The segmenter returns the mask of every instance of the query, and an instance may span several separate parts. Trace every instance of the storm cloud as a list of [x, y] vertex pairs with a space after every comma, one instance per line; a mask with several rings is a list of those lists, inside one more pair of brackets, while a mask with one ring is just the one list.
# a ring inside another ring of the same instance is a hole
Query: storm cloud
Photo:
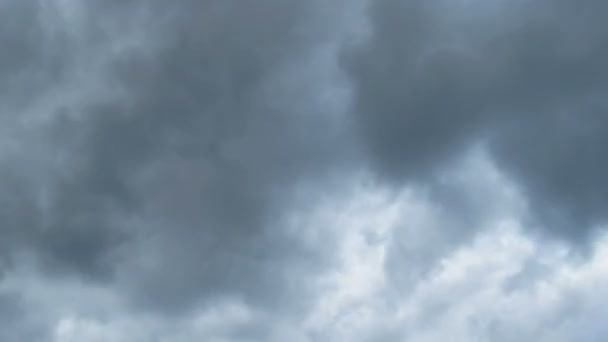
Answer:
[[519, 183], [531, 203], [533, 214], [546, 229], [567, 239], [584, 240], [588, 231], [604, 219], [606, 199], [602, 180], [606, 167], [602, 157], [606, 128], [605, 109], [607, 38], [601, 16], [606, 7], [602, 2], [542, 1], [534, 3], [523, 1], [482, 4], [467, 2], [447, 4], [439, 1], [378, 1], [369, 4], [373, 29], [370, 40], [345, 58], [356, 87], [355, 115], [359, 128], [369, 147], [370, 157], [382, 174], [398, 180], [419, 179], [427, 181], [476, 144], [486, 145], [492, 158]]
[[[37, 27], [40, 37], [32, 37], [30, 57], [43, 59], [50, 51], [41, 45], [52, 38], [66, 45], [61, 54], [76, 61], [58, 60], [65, 65], [51, 78], [54, 90], [31, 115], [27, 110], [37, 104], [19, 103], [6, 111], [7, 122], [24, 132], [15, 137], [16, 152], [5, 154], [5, 214], [2, 219], [5, 248], [33, 254], [45, 272], [66, 274], [104, 282], [119, 282], [139, 305], [181, 310], [202, 300], [232, 293], [263, 304], [284, 301], [284, 291], [299, 289], [308, 270], [322, 269], [319, 260], [325, 252], [318, 243], [308, 247], [289, 225], [288, 209], [297, 198], [296, 189], [314, 180], [330, 179], [343, 162], [335, 150], [340, 149], [342, 130], [323, 104], [321, 91], [330, 92], [334, 86], [324, 81], [325, 90], [310, 85], [320, 77], [306, 75], [305, 67], [330, 67], [319, 50], [331, 48], [329, 30], [322, 27], [322, 17], [333, 11], [332, 5], [268, 2], [248, 5], [216, 1], [167, 4], [163, 2], [87, 3], [15, 3], [16, 25]], [[17, 57], [8, 75], [32, 75], [47, 72], [47, 66]], [[46, 37], [46, 20], [62, 27], [55, 37]]]
[[[449, 336], [458, 341], [545, 341], [592, 340], [602, 337], [601, 308], [608, 295], [589, 290], [608, 281], [600, 261], [607, 251], [604, 229], [608, 189], [603, 181], [608, 165], [602, 151], [607, 143], [608, 32], [603, 29], [604, 2], [563, 0], [552, 1], [286, 0], [134, 0], [130, 1], [4, 0], [0, 2], [0, 312], [0, 340], [13, 341], [440, 341]], [[533, 316], [523, 323], [521, 313]]]

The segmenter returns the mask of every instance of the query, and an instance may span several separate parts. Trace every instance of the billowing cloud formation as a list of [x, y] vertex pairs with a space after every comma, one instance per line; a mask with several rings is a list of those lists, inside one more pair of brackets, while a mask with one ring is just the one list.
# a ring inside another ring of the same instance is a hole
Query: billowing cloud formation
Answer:
[[[606, 293], [590, 290], [608, 281], [600, 266], [606, 247], [601, 233], [608, 190], [602, 181], [607, 168], [602, 153], [608, 123], [604, 100], [608, 37], [602, 28], [603, 2], [546, 1], [292, 0], [134, 0], [130, 1], [0, 0], [0, 188], [0, 339], [4, 341], [439, 341], [443, 340], [540, 341], [593, 340], [603, 335], [602, 325], [590, 318], [602, 316]], [[583, 246], [588, 254], [576, 262], [571, 256]]]
[[[18, 149], [5, 164], [32, 163], [27, 175], [16, 165], [5, 181], [19, 197], [6, 198], [10, 212], [4, 218], [5, 231], [38, 254], [45, 267], [106, 279], [119, 271], [139, 275], [125, 282], [142, 301], [182, 306], [208, 293], [212, 296], [235, 291], [251, 300], [280, 300], [284, 282], [299, 282], [289, 275], [289, 263], [299, 270], [315, 266], [320, 248], [309, 251], [287, 225], [285, 212], [298, 185], [330, 174], [328, 167], [340, 162], [337, 138], [343, 134], [324, 104], [323, 92], [330, 93], [338, 86], [327, 82], [323, 75], [306, 75], [306, 68], [324, 68], [333, 72], [322, 51], [332, 48], [329, 23], [320, 19], [333, 11], [332, 4], [267, 1], [246, 5], [222, 1], [108, 3], [103, 1], [88, 4], [27, 2], [13, 5], [16, 25], [22, 26], [9, 37], [16, 41], [21, 28], [36, 31], [23, 54], [44, 60], [46, 54], [59, 53], [57, 75], [49, 76], [53, 91], [47, 97], [59, 96], [63, 99], [42, 99], [44, 108], [28, 117], [29, 104], [15, 105], [12, 122], [31, 120], [18, 127], [38, 140], [17, 139]], [[29, 78], [47, 71], [47, 66], [17, 56], [7, 75], [20, 75], [29, 87]], [[47, 26], [60, 26], [55, 37], [47, 37]], [[141, 259], [158, 261], [149, 267], [136, 263]], [[53, 38], [66, 47], [62, 50], [45, 40]], [[310, 87], [317, 80], [324, 89]], [[88, 87], [93, 89], [83, 94], [73, 95]], [[35, 95], [46, 97], [46, 88]]]
[[[484, 232], [458, 247], [442, 248], [441, 257], [432, 272], [421, 275], [404, 258], [401, 269], [382, 267], [388, 259], [396, 257], [391, 253], [395, 235], [424, 228], [426, 237], [419, 240], [418, 248], [448, 244], [441, 234], [443, 226], [426, 224], [427, 214], [438, 209], [415, 192], [406, 191], [396, 196], [388, 190], [380, 190], [372, 184], [352, 182], [353, 191], [322, 205], [311, 213], [317, 223], [331, 226], [342, 235], [336, 251], [341, 260], [332, 271], [318, 279], [323, 285], [315, 295], [307, 296], [313, 309], [300, 316], [277, 314], [267, 310], [259, 310], [235, 298], [224, 298], [209, 306], [203, 306], [187, 315], [166, 315], [159, 317], [148, 312], [133, 312], [126, 307], [121, 292], [115, 288], [99, 287], [63, 280], [48, 280], [35, 273], [14, 272], [4, 282], [3, 291], [21, 291], [24, 304], [39, 308], [24, 315], [24, 321], [35, 325], [39, 317], [53, 323], [45, 340], [52, 341], [193, 341], [204, 339], [215, 341], [285, 341], [405, 341], [410, 340], [439, 341], [448, 337], [457, 341], [481, 340], [486, 341], [567, 341], [579, 339], [592, 340], [606, 333], [602, 321], [607, 297], [604, 289], [608, 278], [604, 269], [604, 262], [608, 248], [605, 238], [597, 240], [588, 260], [576, 261], [570, 258], [566, 247], [532, 239], [524, 234], [518, 222], [518, 209], [507, 207], [486, 220]], [[409, 272], [415, 273], [407, 289], [395, 281], [395, 272]], [[487, 200], [510, 201], [506, 193]]]
[[587, 231], [604, 218], [607, 200], [602, 178], [607, 169], [602, 157], [607, 125], [604, 103], [608, 54], [601, 16], [606, 6], [600, 1], [579, 2], [565, 1], [516, 2], [496, 1], [490, 3], [425, 1], [374, 1], [370, 5], [373, 34], [363, 49], [358, 49], [346, 59], [357, 90], [355, 110], [359, 128], [369, 145], [372, 160], [386, 175], [400, 179], [433, 177], [472, 145], [480, 142], [488, 144], [493, 158], [519, 182], [531, 201], [537, 219], [551, 232], [575, 240], [584, 239]]

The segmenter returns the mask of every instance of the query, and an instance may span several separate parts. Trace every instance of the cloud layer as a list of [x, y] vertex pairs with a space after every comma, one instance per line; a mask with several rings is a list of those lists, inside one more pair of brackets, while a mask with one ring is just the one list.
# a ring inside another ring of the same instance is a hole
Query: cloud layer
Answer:
[[8, 341], [371, 341], [440, 341], [448, 336], [458, 341], [561, 341], [598, 339], [604, 333], [598, 321], [607, 294], [596, 290], [608, 279], [600, 266], [606, 248], [603, 236], [608, 189], [602, 180], [608, 169], [603, 153], [608, 125], [605, 100], [608, 46], [602, 15], [607, 6], [601, 1], [433, 1], [405, 0], [331, 1], [261, 0], [253, 2], [217, 0], [144, 1], [2, 0], [0, 8], [0, 166], [0, 339]]
[[444, 169], [473, 144], [486, 144], [497, 163], [516, 179], [528, 196], [539, 224], [552, 233], [574, 240], [582, 239], [588, 230], [604, 219], [605, 199], [601, 179], [606, 167], [602, 157], [606, 124], [604, 93], [606, 89], [606, 34], [601, 28], [603, 2], [591, 1], [582, 5], [573, 1], [509, 2], [498, 1], [488, 5], [471, 2], [446, 5], [439, 1], [377, 1], [369, 4], [374, 33], [362, 49], [357, 49], [347, 58], [356, 88], [355, 114], [364, 138], [368, 143], [372, 161], [385, 175], [399, 179], [428, 178]]

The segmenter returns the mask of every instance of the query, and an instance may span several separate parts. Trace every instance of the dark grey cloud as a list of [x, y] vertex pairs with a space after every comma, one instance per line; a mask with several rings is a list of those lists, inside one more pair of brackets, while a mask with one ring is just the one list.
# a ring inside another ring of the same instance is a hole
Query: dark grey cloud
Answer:
[[606, 43], [608, 38], [601, 22], [606, 6], [602, 1], [577, 2], [573, 1], [507, 2], [446, 4], [439, 1], [396, 1], [372, 1], [369, 7], [372, 29], [371, 37], [364, 45], [346, 54], [345, 63], [356, 86], [355, 115], [359, 130], [367, 143], [370, 159], [379, 172], [395, 180], [431, 180], [476, 144], [486, 144], [493, 159], [518, 182], [531, 204], [531, 211], [537, 222], [533, 225], [544, 226], [551, 235], [582, 241], [596, 224], [603, 222], [607, 199], [602, 175], [607, 173], [603, 155], [607, 125], [604, 99], [608, 69]]
[[[465, 1], [371, 0], [361, 17], [361, 1], [233, 0], [110, 0], [76, 1], [0, 0], [0, 309], [0, 341], [131, 340], [136, 341], [221, 339], [231, 341], [443, 340], [446, 334], [431, 331], [460, 325], [462, 339], [486, 334], [497, 340], [510, 338], [510, 331], [521, 331], [521, 340], [549, 339], [542, 320], [559, 325], [558, 336], [589, 336], [580, 322], [566, 323], [599, 310], [588, 303], [579, 307], [556, 305], [538, 313], [537, 326], [523, 330], [517, 320], [494, 313], [491, 303], [523, 313], [528, 299], [546, 304], [535, 288], [551, 281], [562, 298], [568, 287], [559, 265], [533, 260], [504, 262], [519, 257], [523, 242], [502, 243], [503, 230], [479, 244], [476, 239], [490, 227], [520, 222], [525, 230], [576, 243], [595, 238], [595, 226], [604, 223], [608, 189], [603, 185], [605, 132], [608, 127], [605, 100], [608, 46], [601, 15], [608, 7], [599, 1]], [[392, 199], [370, 209], [349, 206], [362, 173], [372, 177], [370, 199], [386, 189]], [[593, 264], [580, 276], [593, 283]], [[496, 294], [514, 297], [513, 304], [500, 302]], [[493, 329], [485, 316], [500, 320]]]
[[[10, 104], [3, 115], [16, 131], [15, 148], [4, 153], [3, 198], [2, 232], [4, 249], [35, 254], [42, 270], [50, 275], [61, 273], [115, 284], [131, 295], [136, 305], [164, 310], [180, 310], [233, 295], [259, 306], [284, 306], [306, 304], [307, 275], [328, 266], [331, 238], [326, 248], [317, 241], [311, 245], [289, 226], [290, 210], [320, 182], [328, 184], [345, 160], [344, 130], [337, 122], [338, 114], [319, 94], [332, 91], [333, 84], [316, 85], [332, 67], [319, 51], [333, 48], [334, 24], [326, 16], [337, 16], [337, 2], [263, 1], [248, 3], [232, 1], [147, 1], [72, 3], [26, 1], [7, 5], [3, 44], [11, 49], [2, 65], [3, 81], [18, 93], [29, 93], [30, 100]], [[56, 54], [59, 67], [51, 68], [47, 56]], [[153, 265], [140, 266], [141, 259], [155, 260]], [[323, 70], [311, 75], [316, 62]], [[55, 45], [55, 40], [64, 44], [64, 50]], [[38, 84], [37, 74], [46, 82]]]

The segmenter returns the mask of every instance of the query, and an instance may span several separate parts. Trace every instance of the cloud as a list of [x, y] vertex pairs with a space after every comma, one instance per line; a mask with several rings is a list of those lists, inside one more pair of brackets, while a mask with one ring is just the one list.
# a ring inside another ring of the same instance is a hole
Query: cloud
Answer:
[[[19, 57], [21, 47], [28, 58], [45, 60], [46, 55], [57, 53], [62, 66], [33, 96], [32, 104], [18, 103], [5, 110], [6, 121], [15, 129], [14, 146], [3, 153], [4, 187], [11, 190], [3, 195], [2, 242], [12, 255], [23, 252], [35, 255], [43, 273], [73, 275], [89, 280], [120, 284], [138, 306], [177, 311], [230, 294], [263, 306], [299, 302], [295, 294], [307, 290], [303, 280], [309, 272], [321, 272], [329, 255], [321, 240], [310, 246], [289, 224], [291, 210], [299, 206], [298, 198], [331, 185], [334, 175], [345, 166], [349, 149], [344, 130], [337, 121], [343, 106], [341, 85], [334, 57], [341, 36], [327, 16], [338, 14], [337, 2], [264, 1], [248, 4], [233, 1], [129, 2], [30, 2], [8, 5], [6, 16], [14, 16], [15, 29], [7, 33], [7, 43], [15, 44], [15, 57], [3, 73], [22, 79], [27, 87], [36, 81], [35, 75], [49, 71], [49, 67]], [[21, 28], [37, 28], [30, 41], [20, 41]], [[58, 50], [53, 44], [56, 40], [67, 48]]]
[[[441, 238], [430, 241], [409, 237], [419, 243], [420, 248], [440, 249], [429, 271], [409, 277], [409, 284], [394, 281], [396, 274], [411, 275], [421, 263], [414, 257], [404, 257], [391, 253], [394, 233], [401, 233], [418, 216], [424, 215], [428, 204], [418, 195], [412, 193], [396, 198], [376, 190], [365, 193], [358, 201], [374, 209], [368, 212], [359, 208], [358, 224], [348, 226], [360, 228], [351, 231], [343, 246], [344, 262], [332, 280], [333, 287], [322, 293], [310, 324], [314, 336], [320, 340], [343, 341], [440, 341], [448, 338], [458, 341], [480, 340], [485, 341], [568, 341], [580, 338], [593, 340], [602, 334], [601, 324], [595, 317], [602, 317], [602, 304], [606, 299], [604, 291], [596, 292], [606, 280], [606, 274], [601, 265], [606, 249], [605, 237], [597, 239], [588, 258], [572, 259], [573, 247], [566, 243], [548, 243], [528, 235], [515, 206], [488, 219], [476, 230], [483, 231], [464, 243], [447, 248], [437, 243]], [[418, 234], [441, 233], [444, 228], [418, 222]], [[379, 234], [380, 238], [369, 240], [370, 230]], [[383, 267], [388, 263], [401, 267]]]
[[[439, 341], [448, 337], [458, 341], [482, 340], [565, 341], [581, 338], [592, 340], [604, 334], [601, 322], [607, 297], [603, 287], [608, 280], [603, 268], [607, 247], [605, 237], [596, 241], [588, 259], [573, 260], [568, 244], [551, 244], [528, 236], [516, 212], [498, 213], [485, 221], [483, 232], [459, 245], [440, 244], [442, 227], [414, 221], [432, 207], [421, 194], [407, 188], [400, 197], [367, 181], [358, 180], [350, 184], [352, 191], [320, 204], [312, 213], [315, 225], [328, 226], [341, 237], [336, 247], [339, 261], [325, 274], [317, 274], [307, 281], [319, 283], [318, 290], [305, 296], [311, 305], [298, 315], [272, 310], [232, 297], [225, 297], [206, 305], [200, 305], [186, 314], [172, 315], [154, 310], [134, 310], [120, 287], [78, 283], [68, 279], [49, 279], [36, 272], [26, 271], [14, 272], [3, 282], [6, 293], [19, 293], [23, 306], [39, 308], [35, 314], [29, 312], [31, 323], [37, 317], [51, 326], [47, 340], [61, 342], [87, 340], [96, 341], [197, 341], [204, 338], [213, 341], [340, 341], [401, 341], [406, 340]], [[417, 225], [419, 231], [440, 237], [433, 240], [418, 239], [420, 248], [440, 249], [427, 272], [410, 277], [406, 288], [404, 281], [394, 281], [396, 273], [411, 274], [420, 260], [392, 253], [395, 235], [409, 229], [408, 225]], [[400, 258], [402, 268], [384, 267], [394, 258]], [[543, 268], [540, 272], [530, 272], [531, 267]]]
[[539, 341], [591, 340], [605, 333], [595, 317], [603, 317], [605, 272], [600, 267], [606, 248], [603, 236], [606, 197], [602, 148], [605, 144], [606, 37], [601, 16], [607, 6], [598, 1], [519, 1], [319, 0], [191, 0], [75, 1], [0, 0], [0, 151], [0, 340], [15, 341], [375, 341], [504, 340]]
[[543, 226], [548, 235], [578, 241], [585, 240], [590, 230], [604, 219], [605, 205], [602, 176], [606, 168], [601, 160], [606, 128], [604, 94], [606, 87], [606, 35], [601, 26], [604, 2], [591, 1], [582, 6], [572, 1], [509, 2], [497, 1], [489, 3], [467, 2], [449, 4], [439, 1], [370, 1], [369, 9], [372, 31], [369, 41], [345, 54], [345, 62], [355, 86], [355, 119], [369, 152], [369, 159], [380, 174], [398, 180], [427, 181], [456, 161], [473, 146], [480, 143], [489, 146], [490, 154], [520, 184], [533, 206], [537, 219], [536, 226]]

